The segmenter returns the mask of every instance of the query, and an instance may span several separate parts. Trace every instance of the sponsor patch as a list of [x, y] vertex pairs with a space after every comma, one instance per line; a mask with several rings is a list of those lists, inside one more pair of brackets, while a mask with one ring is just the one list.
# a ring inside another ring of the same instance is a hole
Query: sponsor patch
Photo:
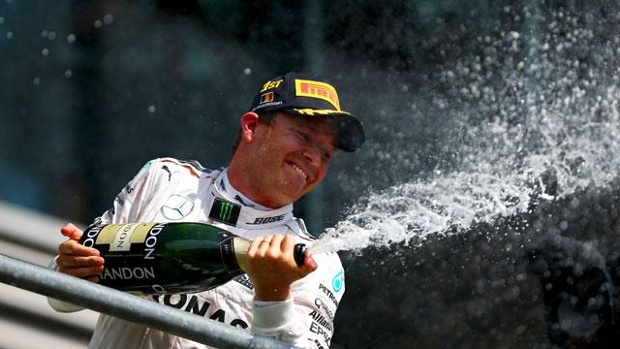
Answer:
[[[211, 303], [207, 300], [200, 298], [195, 295], [176, 294], [174, 295], [166, 295], [164, 296], [156, 295], [152, 297], [156, 302], [191, 313], [224, 323], [227, 322], [226, 310], [217, 308], [213, 309], [211, 307]], [[242, 319], [235, 318], [230, 320], [229, 324], [232, 326], [242, 328], [248, 328], [248, 324]], [[212, 310], [210, 316], [208, 310]]]
[[274, 100], [274, 94], [273, 92], [269, 92], [264, 94], [260, 96], [260, 102], [258, 103], [262, 104], [266, 103], [271, 102]]
[[332, 292], [326, 286], [321, 283], [320, 285], [319, 283], [319, 290], [321, 290], [327, 297], [328, 295], [329, 300], [337, 307], [339, 302], [338, 301]]
[[247, 275], [246, 273], [235, 278], [234, 280], [245, 287], [251, 290], [255, 289], [254, 288], [253, 284]]
[[337, 274], [336, 274], [332, 280], [332, 287], [335, 292], [339, 292], [341, 290], [344, 285], [344, 274], [342, 270]]
[[223, 200], [219, 198], [215, 198], [211, 209], [209, 214], [209, 218], [219, 222], [233, 226], [235, 226], [237, 223], [241, 209], [241, 205], [237, 204]]
[[313, 310], [309, 315], [317, 324], [321, 326], [325, 329], [331, 332], [333, 330], [331, 321], [330, 321], [324, 317], [321, 313], [316, 310]]
[[169, 197], [166, 202], [161, 208], [161, 212], [164, 217], [170, 220], [179, 220], [185, 217], [191, 213], [195, 204], [189, 199], [185, 197], [176, 194]]
[[265, 91], [270, 89], [274, 89], [278, 87], [283, 81], [283, 79], [278, 79], [280, 80], [275, 80], [269, 81], [265, 83], [260, 91], [261, 93]]
[[259, 225], [272, 223], [281, 221], [285, 218], [285, 214], [283, 214], [278, 216], [264, 217], [258, 217], [252, 222], [247, 222], [247, 224], [252, 225]]
[[330, 85], [326, 83], [309, 80], [295, 79], [295, 86], [296, 96], [315, 98], [324, 100], [330, 103], [335, 108], [340, 112], [339, 100], [335, 88]]
[[315, 305], [321, 310], [327, 314], [332, 321], [334, 318], [334, 311], [331, 310], [329, 305], [325, 304], [321, 298], [316, 298], [315, 301]]
[[331, 336], [330, 338], [331, 333], [322, 328], [319, 324], [313, 321], [312, 320], [309, 330], [314, 333], [323, 337], [326, 343], [329, 343], [331, 340]]

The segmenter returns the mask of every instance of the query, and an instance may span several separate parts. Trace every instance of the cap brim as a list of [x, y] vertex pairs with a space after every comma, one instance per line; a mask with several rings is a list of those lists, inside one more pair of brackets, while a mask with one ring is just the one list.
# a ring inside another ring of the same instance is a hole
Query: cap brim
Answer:
[[350, 113], [346, 112], [327, 109], [290, 109], [290, 112], [301, 115], [321, 115], [333, 117], [338, 130], [338, 142], [337, 147], [342, 150], [348, 152], [353, 152], [359, 149], [365, 141], [365, 136], [363, 124], [359, 119]]
[[363, 125], [359, 119], [351, 114], [345, 113], [340, 114], [336, 114], [336, 123], [339, 131], [338, 140], [338, 148], [344, 151], [353, 152], [359, 149], [365, 141], [365, 135]]

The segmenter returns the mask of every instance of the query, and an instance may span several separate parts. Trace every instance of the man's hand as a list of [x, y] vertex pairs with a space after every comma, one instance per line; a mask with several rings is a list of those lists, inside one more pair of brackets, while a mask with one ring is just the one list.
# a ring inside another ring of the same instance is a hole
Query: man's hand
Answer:
[[99, 275], [104, 269], [104, 259], [100, 255], [98, 250], [93, 248], [87, 247], [80, 244], [79, 240], [83, 232], [73, 224], [69, 223], [61, 228], [61, 233], [69, 239], [60, 244], [58, 250], [59, 254], [56, 260], [56, 263], [60, 272], [85, 279], [94, 282], [99, 282]]
[[300, 267], [296, 264], [294, 257], [294, 252], [295, 240], [292, 236], [275, 234], [275, 235], [261, 237], [254, 240], [249, 247], [246, 265], [246, 271], [252, 282], [255, 288], [255, 299], [263, 301], [283, 301], [289, 298], [290, 294], [290, 285], [294, 282], [306, 276], [318, 267], [308, 250], [305, 254], [304, 264]]

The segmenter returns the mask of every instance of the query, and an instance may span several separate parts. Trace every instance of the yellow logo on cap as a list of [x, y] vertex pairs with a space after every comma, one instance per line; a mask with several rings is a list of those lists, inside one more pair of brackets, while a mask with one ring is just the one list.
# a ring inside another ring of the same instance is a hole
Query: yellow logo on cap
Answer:
[[278, 79], [280, 80], [275, 80], [269, 81], [264, 84], [259, 92], [260, 93], [261, 93], [269, 89], [274, 89], [278, 87], [283, 81], [283, 79]]
[[333, 105], [336, 110], [340, 111], [339, 100], [335, 88], [330, 85], [326, 83], [308, 80], [295, 79], [296, 96], [310, 97], [324, 100], [328, 102]]

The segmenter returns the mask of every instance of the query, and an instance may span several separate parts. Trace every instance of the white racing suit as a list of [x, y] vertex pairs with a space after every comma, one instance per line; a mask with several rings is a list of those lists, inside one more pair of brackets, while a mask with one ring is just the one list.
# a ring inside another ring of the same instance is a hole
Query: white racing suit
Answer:
[[[149, 162], [126, 186], [116, 198], [112, 207], [99, 218], [103, 224], [138, 222], [174, 222], [185, 221], [209, 223], [251, 240], [257, 237], [276, 233], [294, 235], [297, 241], [312, 245], [312, 239], [307, 233], [302, 220], [293, 217], [292, 204], [275, 210], [256, 205], [230, 186], [225, 170], [206, 171], [197, 162], [184, 162], [170, 158], [161, 158]], [[333, 319], [339, 302], [344, 292], [344, 273], [340, 259], [336, 253], [313, 255], [318, 265], [318, 269], [291, 285], [291, 299], [280, 302], [262, 302], [254, 300], [253, 286], [246, 273], [217, 288], [199, 293], [146, 296], [154, 301], [249, 331], [256, 335], [267, 336], [305, 348], [328, 348], [333, 332]], [[195, 348], [208, 348], [208, 346], [161, 331], [101, 313], [88, 348], [180, 349]], [[50, 299], [51, 306], [58, 311], [73, 311], [81, 309], [66, 303]], [[234, 209], [223, 216], [219, 209], [222, 202], [234, 205]]]

